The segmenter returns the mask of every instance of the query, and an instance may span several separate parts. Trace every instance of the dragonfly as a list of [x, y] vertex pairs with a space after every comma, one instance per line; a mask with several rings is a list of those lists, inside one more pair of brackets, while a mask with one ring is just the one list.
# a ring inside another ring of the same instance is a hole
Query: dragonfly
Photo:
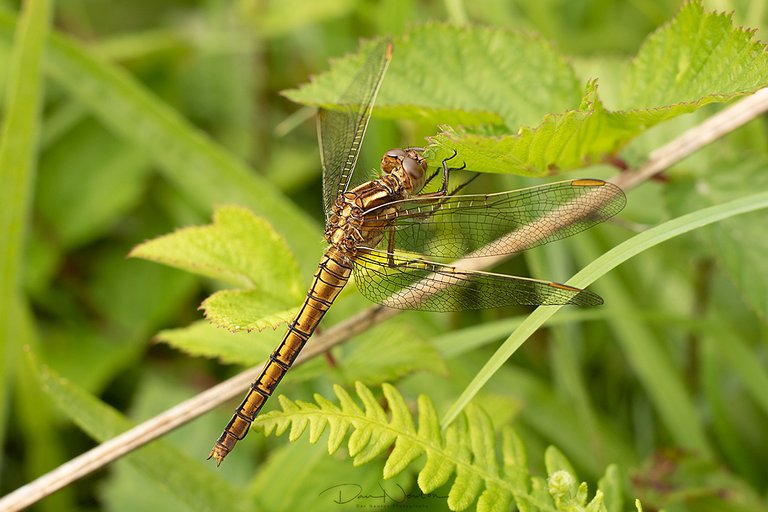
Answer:
[[[374, 46], [334, 109], [318, 110], [318, 132], [323, 172], [323, 200], [326, 222], [325, 237], [329, 245], [318, 266], [305, 299], [279, 346], [274, 350], [209, 454], [219, 464], [248, 433], [249, 428], [352, 275], [360, 292], [370, 300], [393, 308], [435, 311], [452, 311], [513, 305], [564, 305], [595, 306], [603, 303], [602, 298], [591, 291], [549, 281], [464, 269], [448, 264], [459, 257], [484, 257], [517, 252], [576, 234], [617, 214], [627, 201], [620, 187], [598, 179], [577, 179], [487, 195], [457, 193], [461, 186], [449, 190], [449, 176], [464, 167], [449, 167], [453, 157], [446, 158], [430, 177], [422, 148], [391, 149], [384, 154], [381, 164], [382, 176], [370, 181], [364, 172], [355, 172], [361, 146], [376, 98], [393, 52], [392, 42], [383, 39]], [[432, 193], [421, 192], [425, 185], [442, 172], [442, 185]]]

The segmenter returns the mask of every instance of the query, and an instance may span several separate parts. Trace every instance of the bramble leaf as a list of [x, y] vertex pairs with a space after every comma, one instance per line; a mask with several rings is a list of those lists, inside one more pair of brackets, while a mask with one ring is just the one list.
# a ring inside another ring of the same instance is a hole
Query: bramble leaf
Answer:
[[156, 339], [177, 349], [192, 355], [218, 358], [225, 363], [234, 363], [246, 366], [252, 366], [264, 360], [281, 339], [284, 333], [280, 330], [266, 329], [260, 332], [233, 332], [216, 327], [207, 321], [202, 320], [193, 323], [186, 327], [161, 331], [157, 334]]
[[[563, 57], [542, 40], [498, 29], [433, 24], [420, 26], [394, 41], [394, 56], [380, 93], [374, 115], [423, 120], [450, 125], [431, 139], [426, 156], [436, 163], [457, 151], [469, 169], [480, 172], [509, 173], [536, 176], [607, 161], [636, 136], [663, 121], [688, 113], [711, 103], [728, 101], [751, 93], [768, 85], [768, 55], [763, 44], [754, 40], [754, 32], [733, 25], [731, 14], [705, 12], [700, 2], [687, 2], [675, 18], [645, 41], [620, 88], [620, 110], [606, 109], [598, 94], [597, 80], [590, 80], [583, 89]], [[332, 70], [315, 78], [310, 84], [285, 93], [293, 101], [332, 108], [370, 46], [364, 46], [357, 55], [334, 62]]]
[[[460, 124], [492, 123], [513, 126], [538, 122], [547, 113], [574, 107], [580, 100], [580, 88], [574, 72], [552, 44], [540, 37], [504, 30], [476, 27], [459, 27], [435, 22], [416, 27], [404, 36], [394, 39], [394, 54], [380, 91], [374, 111], [377, 116], [418, 119], [435, 123]], [[333, 61], [331, 70], [317, 76], [307, 85], [283, 92], [289, 99], [304, 104], [332, 108], [365, 58], [372, 44], [363, 45], [358, 53]]]
[[521, 126], [517, 132], [493, 136], [466, 130], [445, 129], [430, 141], [437, 147], [426, 156], [436, 161], [449, 156], [456, 150], [471, 169], [484, 172], [513, 173], [533, 176], [602, 162], [613, 156], [632, 139], [646, 130], [666, 120], [695, 111], [707, 104], [728, 101], [754, 92], [768, 85], [768, 55], [764, 44], [753, 39], [754, 31], [734, 26], [730, 14], [705, 12], [699, 1], [686, 3], [676, 17], [647, 39], [633, 62], [627, 77], [620, 87], [620, 110], [607, 110], [598, 96], [596, 80], [588, 82], [579, 108], [545, 116], [543, 122], [533, 127]]
[[214, 324], [234, 332], [259, 330], [289, 321], [301, 297], [301, 285], [297, 264], [284, 240], [266, 222], [243, 207], [226, 206], [215, 210], [212, 225], [183, 228], [170, 234], [143, 243], [134, 248], [129, 256], [147, 259], [233, 284], [245, 289], [219, 291], [208, 298], [202, 305], [208, 319]]

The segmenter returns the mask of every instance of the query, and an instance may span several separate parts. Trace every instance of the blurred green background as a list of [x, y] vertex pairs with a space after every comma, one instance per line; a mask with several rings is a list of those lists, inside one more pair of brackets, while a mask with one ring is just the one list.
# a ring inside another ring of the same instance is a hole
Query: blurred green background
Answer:
[[[765, 317], [744, 303], [733, 276], [750, 268], [721, 269], [711, 238], [691, 243], [692, 237], [671, 242], [631, 262], [595, 288], [610, 305], [598, 312], [572, 314], [591, 321], [537, 334], [492, 382], [479, 401], [493, 410], [507, 411], [493, 420], [512, 423], [526, 442], [532, 467], [541, 469], [541, 454], [547, 444], [558, 444], [586, 481], [595, 482], [609, 463], [618, 462], [626, 478], [627, 496], [642, 498], [648, 510], [661, 505], [678, 510], [757, 510], [766, 506], [768, 443], [766, 410], [740, 374], [740, 363], [749, 359], [764, 370], [766, 356]], [[409, 0], [145, 1], [64, 0], [56, 4], [54, 30], [77, 41], [92, 55], [119, 66], [169, 110], [195, 127], [285, 197], [301, 222], [317, 226], [316, 255], [300, 257], [317, 262], [323, 248], [320, 170], [313, 111], [293, 104], [279, 94], [329, 67], [329, 59], [355, 51], [361, 38], [403, 34], [407, 28], [431, 20], [479, 24], [537, 33], [554, 42], [583, 79], [598, 76], [607, 99], [622, 67], [651, 32], [673, 16], [680, 1], [545, 0], [413, 1]], [[103, 91], [67, 82], [67, 68], [49, 68], [31, 226], [24, 261], [24, 284], [30, 308], [22, 338], [50, 368], [139, 422], [233, 374], [241, 368], [187, 355], [152, 341], [158, 330], [184, 326], [201, 318], [198, 306], [216, 284], [153, 263], [125, 258], [133, 245], [183, 226], [208, 223], [214, 206], [242, 200], [230, 175], [207, 169], [214, 180], [184, 187], [185, 177], [163, 171], [163, 159], [185, 160], [184, 146], [167, 147], [167, 155], [151, 154], [138, 142], [153, 126], [108, 123], [109, 104], [97, 116], [83, 96], [97, 103]], [[561, 280], [634, 231], [687, 211], [667, 189], [689, 186], [696, 173], [729, 169], [726, 179], [765, 184], [765, 120], [748, 126], [672, 170], [672, 184], [650, 183], [631, 193], [623, 221], [564, 248], [577, 254], [574, 262], [547, 247], [525, 260], [505, 264], [501, 271]], [[0, 491], [3, 495], [95, 445], [50, 403], [16, 351], [12, 353]], [[350, 478], [361, 477], [347, 460], [324, 460], [323, 448], [252, 434], [217, 473], [212, 463], [205, 467], [234, 484], [259, 490], [265, 511], [299, 502], [269, 493], [272, 483], [304, 464], [336, 476], [343, 466]], [[40, 510], [186, 510], [185, 506], [126, 464], [118, 463], [66, 488], [35, 506]], [[667, 356], [699, 414], [703, 451], [680, 445], [659, 420], [657, 407], [633, 374], [640, 354], [623, 350], [622, 337], [652, 344]], [[494, 349], [492, 345], [445, 360], [450, 377], [421, 371], [396, 384], [409, 397], [426, 391], [440, 408], [450, 403]], [[472, 342], [472, 326], [499, 321], [521, 310], [440, 315], [407, 314], [369, 334], [383, 341], [404, 329], [414, 329], [427, 340], [456, 331]], [[362, 166], [373, 168], [385, 149], [419, 143], [438, 127], [374, 119], [363, 147]], [[173, 433], [169, 439], [201, 463], [230, 415], [228, 406]], [[330, 384], [347, 379], [317, 364], [278, 391], [297, 399], [318, 391], [330, 398]], [[661, 126], [634, 143], [625, 154], [631, 163], [706, 115], [701, 113]], [[761, 29], [765, 26], [766, 2], [706, 1], [707, 8], [735, 11], [736, 23]], [[1, 59], [7, 64], [16, 3], [3, 1]], [[483, 182], [491, 192], [531, 183], [497, 176]], [[364, 303], [353, 298], [329, 314], [329, 324], [342, 319]], [[604, 166], [581, 174], [606, 178], [614, 171]], [[754, 280], [764, 280], [757, 256], [738, 265], [757, 264]], [[318, 483], [306, 493], [312, 497], [324, 487]], [[503, 327], [494, 339], [502, 340], [511, 330]], [[733, 341], [739, 349], [723, 354]]]

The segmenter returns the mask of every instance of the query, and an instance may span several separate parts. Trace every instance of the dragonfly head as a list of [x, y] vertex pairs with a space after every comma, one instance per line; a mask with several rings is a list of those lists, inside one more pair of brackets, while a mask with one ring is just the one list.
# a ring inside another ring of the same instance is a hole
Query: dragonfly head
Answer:
[[389, 150], [384, 154], [381, 164], [382, 171], [386, 174], [397, 174], [411, 193], [416, 193], [420, 191], [425, 183], [427, 164], [426, 160], [416, 148], [410, 148], [406, 150], [397, 148]]

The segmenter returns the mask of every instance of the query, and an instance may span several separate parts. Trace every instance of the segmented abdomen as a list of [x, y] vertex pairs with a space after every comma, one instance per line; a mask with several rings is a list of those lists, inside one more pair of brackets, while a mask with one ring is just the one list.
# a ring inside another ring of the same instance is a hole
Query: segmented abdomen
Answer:
[[214, 457], [218, 465], [234, 447], [237, 442], [245, 437], [253, 421], [294, 361], [349, 278], [351, 267], [343, 262], [347, 260], [338, 250], [331, 248], [325, 254], [319, 265], [306, 298], [298, 314], [290, 325], [282, 342], [270, 356], [261, 373], [251, 385], [247, 394], [214, 446], [208, 458]]

